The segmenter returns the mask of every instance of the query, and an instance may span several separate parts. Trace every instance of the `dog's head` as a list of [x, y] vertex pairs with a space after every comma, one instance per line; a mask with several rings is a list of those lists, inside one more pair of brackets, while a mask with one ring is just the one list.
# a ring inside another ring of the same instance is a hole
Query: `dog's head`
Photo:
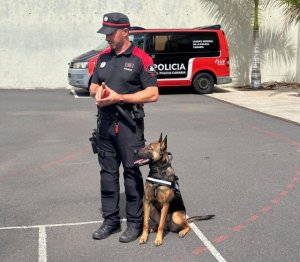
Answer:
[[162, 162], [166, 159], [168, 154], [167, 151], [167, 137], [166, 135], [164, 139], [162, 139], [162, 135], [161, 133], [159, 140], [155, 142], [153, 142], [143, 148], [140, 149], [135, 152], [139, 159], [134, 162], [135, 167], [136, 166], [141, 166], [145, 165], [150, 164], [150, 165], [155, 163]]

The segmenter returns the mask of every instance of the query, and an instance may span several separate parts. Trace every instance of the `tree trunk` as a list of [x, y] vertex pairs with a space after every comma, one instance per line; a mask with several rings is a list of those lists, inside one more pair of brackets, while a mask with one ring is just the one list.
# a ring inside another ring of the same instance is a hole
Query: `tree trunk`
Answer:
[[257, 88], [261, 87], [261, 79], [260, 60], [259, 41], [259, 33], [258, 31], [254, 31], [253, 34], [253, 40], [254, 42], [252, 62], [251, 75], [251, 87], [253, 88]]
[[261, 79], [260, 60], [259, 40], [259, 29], [258, 12], [259, 12], [258, 8], [259, 4], [259, 0], [254, 0], [255, 4], [254, 22], [253, 31], [253, 54], [252, 59], [251, 78], [251, 87], [256, 89], [260, 87], [261, 87]]

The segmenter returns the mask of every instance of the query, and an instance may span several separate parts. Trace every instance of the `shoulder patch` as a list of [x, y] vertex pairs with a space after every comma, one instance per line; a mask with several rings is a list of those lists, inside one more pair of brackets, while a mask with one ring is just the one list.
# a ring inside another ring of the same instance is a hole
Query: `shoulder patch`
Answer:
[[151, 74], [156, 74], [156, 71], [154, 65], [149, 65], [147, 69], [147, 72]]

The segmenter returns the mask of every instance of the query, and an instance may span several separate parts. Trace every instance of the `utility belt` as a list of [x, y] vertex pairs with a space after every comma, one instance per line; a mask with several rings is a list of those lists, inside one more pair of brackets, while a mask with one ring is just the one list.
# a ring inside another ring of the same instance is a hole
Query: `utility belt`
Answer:
[[116, 120], [120, 120], [120, 115], [124, 118], [129, 122], [132, 122], [127, 118], [131, 118], [133, 120], [139, 120], [144, 118], [145, 116], [144, 110], [143, 108], [143, 104], [117, 104], [106, 110], [102, 110], [100, 107], [98, 110], [98, 117], [99, 119], [108, 120], [112, 120], [112, 121]]

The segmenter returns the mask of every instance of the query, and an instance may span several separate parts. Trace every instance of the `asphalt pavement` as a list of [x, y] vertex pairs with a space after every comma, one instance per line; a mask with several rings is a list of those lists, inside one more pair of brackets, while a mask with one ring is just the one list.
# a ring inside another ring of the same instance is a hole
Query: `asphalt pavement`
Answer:
[[[187, 236], [181, 239], [174, 233], [166, 233], [162, 247], [155, 247], [153, 233], [146, 245], [139, 245], [137, 240], [128, 244], [118, 243], [119, 232], [103, 241], [94, 241], [90, 235], [101, 225], [99, 181], [99, 168], [96, 157], [92, 152], [88, 139], [96, 123], [96, 110], [92, 99], [84, 92], [76, 90], [72, 93], [68, 90], [0, 90], [0, 249], [0, 261], [36, 261], [40, 262], [55, 261], [107, 261], [111, 262], [160, 261], [172, 262], [217, 261], [245, 261], [300, 262], [300, 230], [299, 226], [300, 200], [300, 142], [299, 121], [292, 116], [300, 98], [296, 96], [286, 96], [295, 99], [295, 106], [287, 99], [289, 117], [274, 113], [273, 98], [286, 95], [261, 91], [268, 96], [264, 103], [251, 108], [242, 103], [254, 104], [261, 99], [256, 96], [260, 91], [239, 93], [234, 89], [221, 87], [213, 94], [204, 96], [194, 94], [190, 91], [162, 92], [158, 103], [146, 105], [146, 124], [145, 135], [148, 142], [158, 139], [161, 132], [168, 135], [168, 149], [173, 155], [172, 165], [178, 177], [188, 216], [214, 214], [214, 220], [196, 222]], [[120, 205], [123, 229], [125, 229], [125, 199], [122, 175]], [[146, 166], [141, 169], [145, 178], [149, 172]], [[260, 111], [263, 106], [273, 111]]]

